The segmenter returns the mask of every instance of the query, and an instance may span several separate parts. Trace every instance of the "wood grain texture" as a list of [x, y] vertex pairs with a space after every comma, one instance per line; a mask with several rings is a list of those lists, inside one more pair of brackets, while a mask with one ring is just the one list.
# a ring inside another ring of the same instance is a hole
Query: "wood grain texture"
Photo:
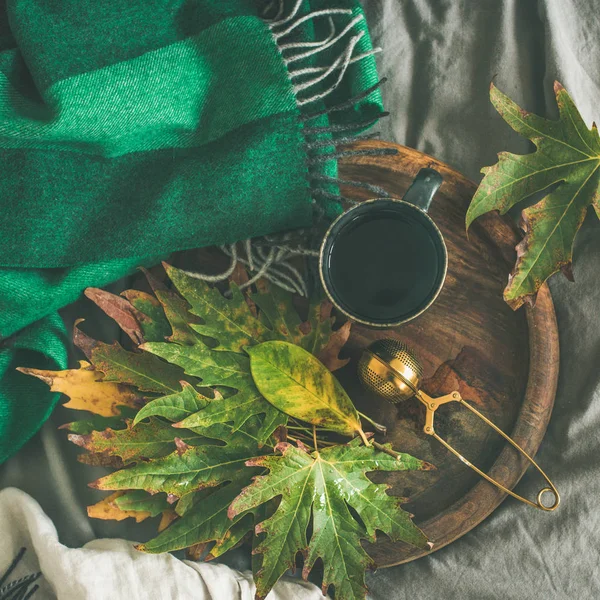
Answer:
[[[477, 186], [450, 167], [417, 151], [386, 142], [372, 141], [355, 144], [355, 148], [397, 147], [398, 156], [356, 156], [340, 165], [340, 178], [377, 184], [395, 197], [402, 197], [419, 169], [430, 165], [445, 177], [429, 213], [445, 236], [450, 258], [446, 284], [435, 304], [419, 318], [396, 329], [383, 332], [354, 325], [347, 350], [352, 362], [337, 374], [358, 408], [389, 428], [385, 442], [436, 465], [436, 472], [373, 474], [373, 480], [390, 484], [390, 493], [408, 498], [407, 506], [434, 545], [432, 552], [462, 536], [492, 513], [507, 496], [480, 478], [423, 431], [424, 410], [414, 398], [395, 406], [361, 388], [355, 369], [362, 350], [374, 340], [383, 337], [400, 338], [415, 349], [425, 369], [424, 392], [438, 396], [455, 390], [515, 439], [529, 454], [535, 454], [543, 438], [552, 411], [558, 375], [559, 346], [554, 308], [548, 286], [542, 287], [535, 307], [513, 312], [501, 298], [514, 258], [519, 235], [510, 222], [493, 213], [480, 218], [472, 227], [467, 238], [464, 223], [466, 211]], [[436, 431], [472, 461], [511, 490], [525, 472], [528, 463], [500, 437], [463, 407], [450, 405], [436, 413]], [[383, 541], [366, 548], [380, 568], [414, 560], [427, 553], [402, 544]], [[358, 200], [374, 197], [366, 190], [348, 186], [343, 189], [344, 196]], [[535, 510], [515, 504], [514, 510]]]

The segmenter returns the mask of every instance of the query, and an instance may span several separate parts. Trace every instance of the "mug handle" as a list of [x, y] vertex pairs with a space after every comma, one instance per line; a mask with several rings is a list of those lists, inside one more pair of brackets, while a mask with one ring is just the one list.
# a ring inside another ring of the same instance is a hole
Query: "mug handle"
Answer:
[[431, 168], [422, 168], [419, 172], [403, 198], [404, 201], [414, 205], [426, 212], [428, 211], [434, 196], [440, 187], [443, 181], [441, 174], [437, 171]]

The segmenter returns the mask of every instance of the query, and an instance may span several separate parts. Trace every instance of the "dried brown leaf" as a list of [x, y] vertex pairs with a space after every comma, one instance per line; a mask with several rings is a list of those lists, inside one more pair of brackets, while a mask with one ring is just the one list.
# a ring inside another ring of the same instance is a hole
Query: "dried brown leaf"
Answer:
[[119, 326], [130, 338], [136, 345], [140, 345], [146, 341], [143, 334], [141, 323], [145, 316], [139, 311], [126, 299], [103, 290], [91, 287], [85, 290], [84, 295], [95, 303], [98, 307], [116, 322]]
[[339, 353], [349, 339], [352, 323], [348, 321], [338, 329], [332, 333], [328, 343], [323, 349], [318, 356], [319, 360], [331, 371], [335, 371], [345, 366], [350, 362], [350, 358], [342, 359], [339, 358]]

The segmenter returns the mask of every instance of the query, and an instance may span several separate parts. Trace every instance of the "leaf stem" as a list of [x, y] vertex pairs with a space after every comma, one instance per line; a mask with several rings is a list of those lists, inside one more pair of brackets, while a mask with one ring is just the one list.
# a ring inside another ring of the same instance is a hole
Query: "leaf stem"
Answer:
[[401, 454], [373, 440], [372, 444], [376, 449], [389, 455], [393, 457], [397, 460], [401, 460]]
[[318, 447], [317, 438], [316, 427], [317, 426], [313, 425], [313, 436], [314, 448], [317, 453], [318, 451]]
[[300, 433], [296, 433], [296, 435], [299, 439], [308, 441], [313, 442], [313, 440], [312, 436], [305, 435]]
[[362, 429], [358, 429], [357, 431], [366, 447], [371, 445], [364, 432]]
[[[296, 434], [297, 437], [287, 435], [288, 439], [296, 442], [299, 441], [303, 441], [314, 442], [312, 436], [307, 436], [300, 434]], [[334, 442], [323, 440], [318, 438], [319, 446], [332, 446], [339, 445]]]
[[378, 431], [382, 433], [387, 433], [387, 428], [383, 425], [379, 424], [363, 413], [359, 411], [357, 411], [360, 417], [364, 418], [367, 421], [372, 424], [375, 428]]

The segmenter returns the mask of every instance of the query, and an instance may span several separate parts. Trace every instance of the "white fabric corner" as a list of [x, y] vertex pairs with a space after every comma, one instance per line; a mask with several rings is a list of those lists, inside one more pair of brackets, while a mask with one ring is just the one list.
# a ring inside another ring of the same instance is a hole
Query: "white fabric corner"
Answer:
[[[160, 600], [253, 600], [255, 591], [251, 573], [242, 573], [224, 565], [181, 561], [169, 554], [155, 555], [145, 554], [134, 549], [133, 543], [119, 539], [99, 539], [88, 543], [81, 549], [72, 549], [60, 544], [55, 526], [36, 501], [25, 493], [15, 488], [9, 488], [0, 492], [0, 574], [4, 573], [21, 547], [28, 548], [24, 558], [9, 579], [11, 581], [30, 573], [41, 571], [40, 586], [32, 600]], [[313, 584], [290, 578], [282, 578], [266, 600], [324, 600], [321, 591]]]

